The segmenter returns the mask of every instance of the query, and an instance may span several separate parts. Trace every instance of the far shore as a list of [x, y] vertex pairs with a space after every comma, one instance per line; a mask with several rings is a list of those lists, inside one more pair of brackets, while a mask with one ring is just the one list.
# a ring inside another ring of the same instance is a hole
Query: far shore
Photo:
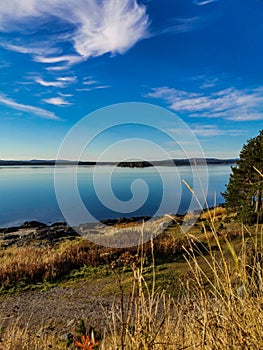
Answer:
[[179, 159], [157, 160], [155, 161], [139, 160], [107, 162], [83, 161], [54, 160], [0, 160], [0, 167], [13, 166], [71, 166], [75, 165], [80, 166], [112, 166], [134, 168], [141, 168], [157, 166], [181, 166], [204, 165], [228, 165], [235, 164], [238, 159], [228, 159], [206, 158], [193, 158], [191, 159]]

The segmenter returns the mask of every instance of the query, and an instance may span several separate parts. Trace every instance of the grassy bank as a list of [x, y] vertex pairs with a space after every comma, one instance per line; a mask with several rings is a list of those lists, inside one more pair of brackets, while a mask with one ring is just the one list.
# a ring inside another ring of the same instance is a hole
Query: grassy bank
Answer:
[[[77, 285], [86, 280], [91, 288], [93, 284], [103, 281], [100, 293], [105, 296], [115, 294], [116, 297], [110, 308], [110, 313], [105, 310], [105, 332], [92, 332], [87, 328], [78, 329], [80, 320], [75, 319], [71, 327], [71, 339], [61, 339], [60, 335], [39, 329], [37, 333], [28, 326], [21, 327], [18, 320], [11, 322], [2, 321], [3, 327], [1, 337], [0, 349], [56, 349], [77, 348], [92, 349], [95, 335], [99, 349], [263, 349], [262, 282], [263, 263], [262, 250], [262, 226], [248, 227], [236, 222], [234, 215], [227, 216], [224, 208], [217, 208], [211, 211], [204, 212], [195, 226], [184, 235], [177, 222], [180, 218], [175, 218], [165, 232], [152, 241], [137, 248], [123, 249], [111, 249], [94, 245], [85, 240], [65, 241], [54, 246], [38, 248], [34, 246], [9, 248], [1, 251], [0, 257], [1, 269], [0, 275], [3, 297], [8, 293], [38, 286], [41, 290], [51, 285]], [[91, 321], [88, 314], [85, 321]]]
[[[20, 246], [14, 245], [0, 250], [0, 265], [1, 263], [0, 275], [1, 293], [12, 292], [16, 290], [20, 291], [24, 288], [33, 288], [36, 286], [44, 286], [47, 284], [54, 284], [91, 274], [97, 269], [109, 274], [116, 268], [122, 268], [126, 271], [130, 270], [130, 265], [140, 260], [137, 247], [121, 249], [109, 248], [92, 243], [88, 240], [83, 238], [76, 238], [72, 240], [65, 239], [61, 242], [54, 244], [41, 244], [32, 240], [31, 244]], [[231, 237], [240, 236], [240, 227], [234, 223], [234, 218], [226, 218], [226, 213], [224, 208], [215, 208], [212, 213], [204, 212], [194, 226], [189, 230], [187, 236], [182, 230], [180, 223], [192, 220], [191, 215], [187, 218], [173, 216], [170, 220], [170, 223], [161, 234], [154, 239], [154, 257], [157, 266], [168, 264], [180, 260], [184, 262], [183, 255], [190, 246], [189, 236], [193, 237], [200, 249], [206, 249], [211, 235], [211, 230], [209, 222], [211, 214], [214, 218], [213, 228], [221, 238], [225, 235], [230, 235]], [[143, 247], [145, 259], [144, 264], [146, 268], [151, 264], [152, 256], [152, 249], [149, 241]], [[131, 229], [128, 224], [127, 230]], [[142, 233], [137, 233], [138, 237]]]

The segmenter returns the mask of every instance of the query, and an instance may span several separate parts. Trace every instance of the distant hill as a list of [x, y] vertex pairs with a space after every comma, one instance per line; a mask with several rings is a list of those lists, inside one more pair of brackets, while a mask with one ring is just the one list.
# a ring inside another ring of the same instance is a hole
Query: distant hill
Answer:
[[36, 159], [32, 160], [0, 160], [0, 166], [46, 166], [65, 165], [78, 165], [76, 164], [83, 165], [94, 165], [97, 163], [95, 162], [82, 162], [63, 160], [39, 160]]
[[84, 166], [91, 165], [89, 166], [98, 165], [115, 165], [119, 167], [140, 168], [155, 166], [172, 166], [173, 164], [177, 166], [187, 166], [196, 164], [199, 165], [206, 165], [235, 164], [238, 159], [228, 159], [206, 158], [199, 158], [195, 159], [176, 159], [170, 160], [146, 161], [135, 161], [113, 162], [104, 162], [84, 161], [79, 162], [75, 161], [61, 160], [40, 160], [36, 159], [30, 160], [0, 160], [0, 166], [44, 166], [67, 165], [77, 165]]
[[[174, 164], [177, 166], [187, 166], [196, 164], [199, 165], [209, 165], [230, 164], [234, 164], [236, 163], [238, 159], [226, 159], [208, 158], [193, 158], [189, 159], [173, 159]], [[166, 166], [172, 165], [172, 161], [170, 160], [164, 160], [160, 161], [152, 162], [153, 165]]]

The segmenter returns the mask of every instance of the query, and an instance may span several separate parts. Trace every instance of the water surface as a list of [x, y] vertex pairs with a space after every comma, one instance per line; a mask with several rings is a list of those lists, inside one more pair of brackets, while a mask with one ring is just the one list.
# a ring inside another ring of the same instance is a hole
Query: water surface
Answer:
[[[96, 220], [111, 218], [138, 216], [146, 215], [153, 216], [159, 208], [165, 192], [165, 197], [162, 207], [161, 214], [170, 213], [183, 213], [188, 210], [193, 195], [181, 180], [185, 180], [192, 187], [197, 176], [192, 174], [191, 167], [185, 166], [175, 168], [167, 167], [136, 169], [126, 168], [115, 168], [108, 166], [96, 167], [96, 186], [101, 192], [103, 203], [99, 200], [94, 184], [94, 167], [78, 167], [77, 184], [80, 197], [87, 209]], [[0, 227], [19, 225], [28, 220], [36, 220], [47, 223], [65, 220], [58, 204], [54, 184], [54, 167], [42, 166], [22, 167], [0, 167]], [[230, 165], [208, 165], [208, 190], [206, 198], [209, 206], [216, 204], [223, 203], [223, 198], [220, 193], [225, 190], [225, 185], [228, 181], [231, 168]], [[72, 175], [76, 168], [70, 166], [57, 169], [60, 187], [66, 197], [67, 206], [73, 211], [78, 211], [76, 204], [72, 198], [69, 184], [72, 179]], [[108, 192], [107, 179], [110, 173], [112, 193], [120, 203], [123, 202], [124, 212], [111, 205], [114, 201]], [[133, 199], [132, 184], [134, 184], [137, 203], [144, 203], [131, 212], [127, 212], [126, 203]], [[205, 169], [199, 168], [198, 177], [201, 183], [205, 178]], [[191, 209], [199, 208], [197, 201], [192, 202]], [[198, 196], [202, 197], [201, 186], [198, 190]], [[148, 193], [145, 198], [145, 191], [147, 186]], [[86, 218], [79, 218], [80, 223]], [[165, 186], [162, 180], [165, 179]], [[140, 182], [136, 183], [139, 178]]]

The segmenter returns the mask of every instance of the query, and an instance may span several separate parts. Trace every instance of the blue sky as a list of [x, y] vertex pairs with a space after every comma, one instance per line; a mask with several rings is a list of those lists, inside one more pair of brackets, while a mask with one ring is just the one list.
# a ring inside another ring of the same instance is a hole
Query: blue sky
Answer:
[[[61, 143], [67, 132], [84, 116], [102, 107], [116, 103], [131, 102], [142, 102], [154, 104], [166, 108], [175, 113], [190, 127], [200, 142], [207, 157], [229, 158], [238, 156], [240, 149], [247, 139], [256, 136], [262, 128], [263, 114], [263, 47], [262, 43], [263, 31], [263, 0], [146, 0], [66, 0], [12, 0], [0, 3], [0, 159], [54, 159]], [[98, 139], [97, 146], [116, 142], [116, 131], [105, 133], [106, 140]], [[118, 134], [143, 137], [143, 131], [133, 126], [133, 133], [125, 126]], [[96, 149], [93, 154], [89, 152], [90, 158], [97, 159]], [[158, 143], [158, 135], [154, 132], [152, 139]], [[162, 124], [162, 115], [158, 125]]]

